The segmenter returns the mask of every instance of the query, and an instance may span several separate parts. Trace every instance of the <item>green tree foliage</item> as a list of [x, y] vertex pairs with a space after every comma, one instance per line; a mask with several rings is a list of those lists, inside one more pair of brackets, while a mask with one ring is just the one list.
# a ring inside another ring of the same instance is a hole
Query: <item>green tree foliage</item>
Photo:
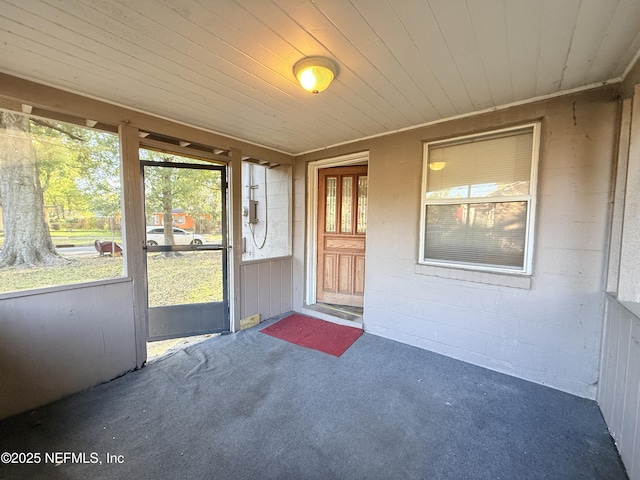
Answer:
[[[209, 233], [219, 228], [221, 224], [222, 210], [220, 187], [221, 176], [219, 171], [178, 168], [165, 168], [145, 167], [145, 196], [147, 220], [147, 224], [152, 224], [152, 216], [162, 212], [164, 216], [179, 211], [194, 218], [196, 233]], [[186, 162], [193, 163], [193, 160], [182, 157], [154, 152], [147, 150], [141, 150], [141, 159], [162, 162], [168, 162], [181, 163]]]
[[117, 136], [109, 133], [99, 132], [76, 126], [48, 123], [32, 125], [32, 137], [39, 165], [45, 206], [52, 207], [51, 221], [60, 221], [77, 219], [81, 217], [115, 217], [120, 215], [119, 149]]

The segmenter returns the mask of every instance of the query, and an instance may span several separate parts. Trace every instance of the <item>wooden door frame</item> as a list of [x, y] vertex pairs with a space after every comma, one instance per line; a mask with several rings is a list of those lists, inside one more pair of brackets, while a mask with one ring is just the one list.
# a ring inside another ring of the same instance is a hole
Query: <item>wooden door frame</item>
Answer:
[[306, 274], [304, 303], [306, 306], [316, 304], [317, 268], [317, 238], [318, 226], [317, 222], [318, 200], [318, 171], [322, 169], [341, 166], [360, 165], [368, 165], [369, 157], [369, 151], [364, 151], [347, 155], [309, 162], [307, 166], [307, 208], [306, 215], [307, 223], [306, 246]]

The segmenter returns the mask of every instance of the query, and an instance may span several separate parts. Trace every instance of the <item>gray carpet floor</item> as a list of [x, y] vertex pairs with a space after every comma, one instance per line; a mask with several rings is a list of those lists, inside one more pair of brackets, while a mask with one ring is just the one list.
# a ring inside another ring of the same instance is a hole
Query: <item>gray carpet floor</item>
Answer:
[[138, 371], [35, 410], [0, 422], [0, 452], [29, 452], [41, 454], [40, 464], [18, 465], [0, 464], [0, 478], [5, 479], [456, 479], [627, 479], [626, 475], [596, 403], [366, 333], [340, 358], [288, 343], [258, 332], [264, 324], [239, 333], [212, 338], [163, 358]]

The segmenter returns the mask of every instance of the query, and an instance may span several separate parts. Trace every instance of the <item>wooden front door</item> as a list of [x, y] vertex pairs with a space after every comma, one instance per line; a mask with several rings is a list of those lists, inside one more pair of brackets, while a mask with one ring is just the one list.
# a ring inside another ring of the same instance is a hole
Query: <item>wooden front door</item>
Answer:
[[317, 282], [316, 302], [362, 307], [363, 303], [365, 270], [367, 189], [368, 183], [367, 170], [366, 166], [336, 167], [319, 170], [318, 207]]

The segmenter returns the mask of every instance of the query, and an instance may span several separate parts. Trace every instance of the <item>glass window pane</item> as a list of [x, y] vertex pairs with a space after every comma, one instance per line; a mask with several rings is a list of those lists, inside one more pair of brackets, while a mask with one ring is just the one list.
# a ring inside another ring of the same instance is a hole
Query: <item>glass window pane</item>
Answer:
[[352, 233], [352, 215], [353, 193], [353, 177], [343, 177], [342, 182], [342, 191], [341, 214], [341, 233]]
[[529, 195], [533, 134], [532, 127], [500, 137], [483, 137], [460, 143], [431, 146], [428, 152], [427, 199], [479, 198]]
[[366, 233], [366, 220], [367, 202], [367, 198], [368, 176], [360, 176], [358, 179], [358, 192], [357, 215], [357, 233]]
[[326, 180], [326, 197], [325, 220], [325, 232], [336, 232], [336, 222], [337, 192], [337, 177], [328, 177]]
[[483, 203], [440, 205], [428, 205], [426, 211], [426, 228], [425, 259], [430, 260], [438, 260], [448, 262], [490, 266], [509, 267], [520, 270], [524, 265], [527, 212], [527, 202], [505, 202], [501, 203]]

